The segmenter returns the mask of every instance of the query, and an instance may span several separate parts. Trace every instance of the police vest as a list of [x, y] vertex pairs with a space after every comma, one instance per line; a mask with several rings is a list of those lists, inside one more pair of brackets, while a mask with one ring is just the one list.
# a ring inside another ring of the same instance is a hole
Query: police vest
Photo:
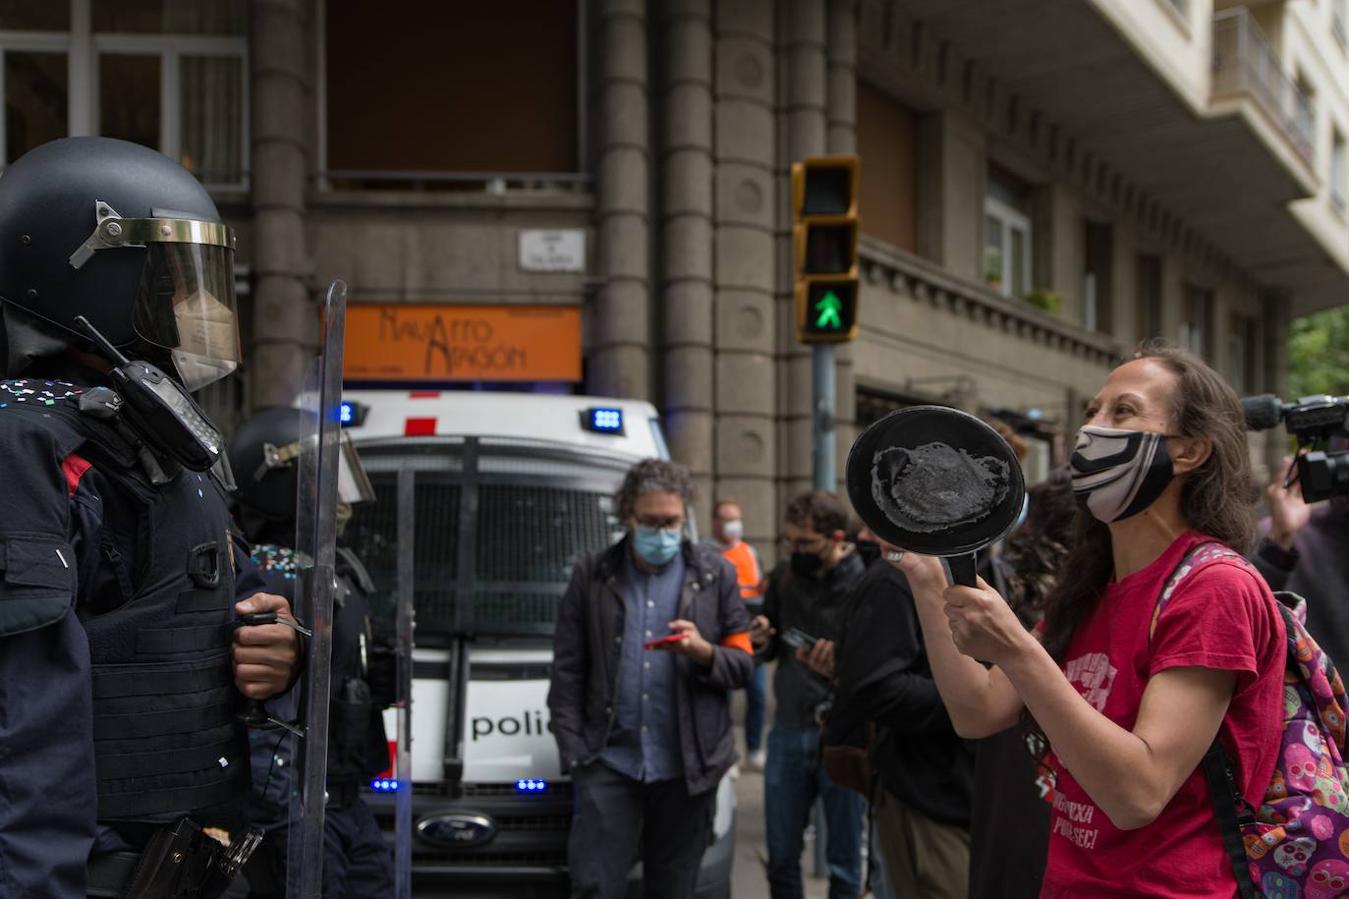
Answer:
[[762, 579], [762, 572], [757, 557], [749, 544], [742, 540], [730, 547], [722, 550], [722, 555], [735, 566], [741, 598], [747, 601], [757, 600], [761, 595], [760, 586]]
[[[374, 588], [366, 569], [349, 549], [338, 548], [336, 558], [336, 586], [332, 619], [331, 680], [327, 776], [329, 783], [364, 781], [388, 766], [388, 750], [380, 708], [374, 703], [367, 677], [367, 662], [371, 637], [369, 594]], [[297, 555], [293, 549], [272, 544], [255, 544], [252, 549], [252, 557], [270, 590], [286, 597], [297, 607], [296, 589], [299, 585]], [[269, 752], [285, 760], [292, 747], [270, 747]]]
[[167, 820], [238, 801], [248, 786], [247, 745], [235, 715], [239, 695], [234, 687], [231, 626], [235, 585], [229, 515], [224, 496], [210, 476], [181, 469], [164, 484], [154, 485], [142, 468], [133, 436], [79, 411], [77, 395], [48, 403], [25, 402], [0, 405], [0, 453], [9, 458], [39, 459], [58, 468], [59, 490], [52, 497], [25, 490], [6, 495], [6, 518], [17, 524], [31, 511], [39, 529], [53, 530], [52, 505], [61, 505], [62, 541], [68, 527], [73, 453], [113, 484], [123, 505], [136, 510], [138, 521], [108, 522], [109, 527], [138, 527], [138, 557], [124, 560], [124, 575], [132, 580], [132, 600], [100, 614], [77, 607], [90, 647], [99, 820]]

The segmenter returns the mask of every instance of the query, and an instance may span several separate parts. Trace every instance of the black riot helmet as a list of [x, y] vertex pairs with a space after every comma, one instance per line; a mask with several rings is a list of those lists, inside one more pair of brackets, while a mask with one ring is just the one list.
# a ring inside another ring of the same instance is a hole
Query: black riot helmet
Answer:
[[[240, 358], [233, 271], [235, 236], [222, 222], [212, 199], [195, 177], [163, 154], [133, 143], [101, 137], [61, 138], [37, 147], [10, 165], [0, 177], [0, 303], [47, 324], [45, 331], [69, 337], [68, 346], [83, 346], [85, 333], [74, 320], [81, 315], [128, 356], [172, 363], [185, 387], [193, 391], [233, 372]], [[41, 355], [50, 351], [15, 345], [15, 328], [9, 328], [10, 355]], [[8, 375], [18, 374], [11, 358]]]
[[[317, 429], [313, 424], [313, 413], [290, 407], [270, 407], [260, 411], [241, 425], [229, 447], [229, 460], [238, 486], [234, 498], [238, 505], [240, 522], [248, 538], [255, 542], [287, 543], [294, 536], [302, 437], [305, 433], [311, 441], [316, 439]], [[339, 507], [374, 500], [374, 491], [347, 432], [342, 432], [339, 457], [338, 486]], [[305, 416], [311, 416], [307, 428]]]

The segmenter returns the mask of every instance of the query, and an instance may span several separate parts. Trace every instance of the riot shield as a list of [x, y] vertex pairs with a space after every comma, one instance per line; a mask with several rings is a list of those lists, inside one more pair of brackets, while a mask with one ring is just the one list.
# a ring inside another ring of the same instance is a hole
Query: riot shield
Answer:
[[414, 557], [415, 515], [415, 486], [413, 470], [405, 463], [397, 474], [397, 568], [396, 617], [396, 738], [395, 781], [397, 785], [395, 799], [395, 899], [408, 899], [411, 895], [411, 862], [412, 826], [411, 698], [413, 667], [414, 595], [415, 561]]
[[331, 644], [335, 580], [336, 516], [341, 444], [340, 413], [346, 298], [346, 284], [335, 280], [327, 292], [324, 309], [322, 345], [307, 374], [301, 401], [301, 433], [299, 442], [296, 546], [299, 564], [296, 594], [299, 618], [311, 627], [302, 691], [303, 738], [300, 742], [297, 788], [291, 791], [287, 846], [287, 894], [290, 899], [317, 899], [321, 896], [331, 665]]

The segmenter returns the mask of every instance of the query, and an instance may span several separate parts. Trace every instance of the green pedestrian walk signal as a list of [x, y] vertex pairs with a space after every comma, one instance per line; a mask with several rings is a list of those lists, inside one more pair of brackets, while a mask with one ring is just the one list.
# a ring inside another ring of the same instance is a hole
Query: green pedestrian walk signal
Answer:
[[815, 328], [819, 330], [842, 330], [842, 322], [840, 314], [842, 302], [833, 290], [828, 290], [820, 300], [813, 306], [817, 315]]
[[832, 280], [814, 280], [801, 283], [797, 288], [805, 294], [797, 305], [807, 310], [805, 321], [801, 323], [801, 339], [806, 342], [829, 342], [850, 340], [854, 337], [857, 327], [857, 283], [854, 279], [841, 278]]
[[797, 338], [804, 343], [851, 341], [856, 336], [859, 289], [857, 248], [859, 229], [857, 192], [860, 161], [855, 154], [811, 158], [792, 164], [793, 246]]

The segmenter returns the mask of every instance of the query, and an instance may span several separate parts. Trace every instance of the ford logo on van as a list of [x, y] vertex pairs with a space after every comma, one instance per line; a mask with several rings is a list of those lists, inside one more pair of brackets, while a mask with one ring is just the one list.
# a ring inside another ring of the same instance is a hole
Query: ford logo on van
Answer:
[[497, 827], [490, 817], [471, 813], [447, 813], [428, 816], [418, 821], [416, 828], [419, 835], [422, 839], [440, 846], [453, 849], [476, 847], [490, 842], [497, 835]]

